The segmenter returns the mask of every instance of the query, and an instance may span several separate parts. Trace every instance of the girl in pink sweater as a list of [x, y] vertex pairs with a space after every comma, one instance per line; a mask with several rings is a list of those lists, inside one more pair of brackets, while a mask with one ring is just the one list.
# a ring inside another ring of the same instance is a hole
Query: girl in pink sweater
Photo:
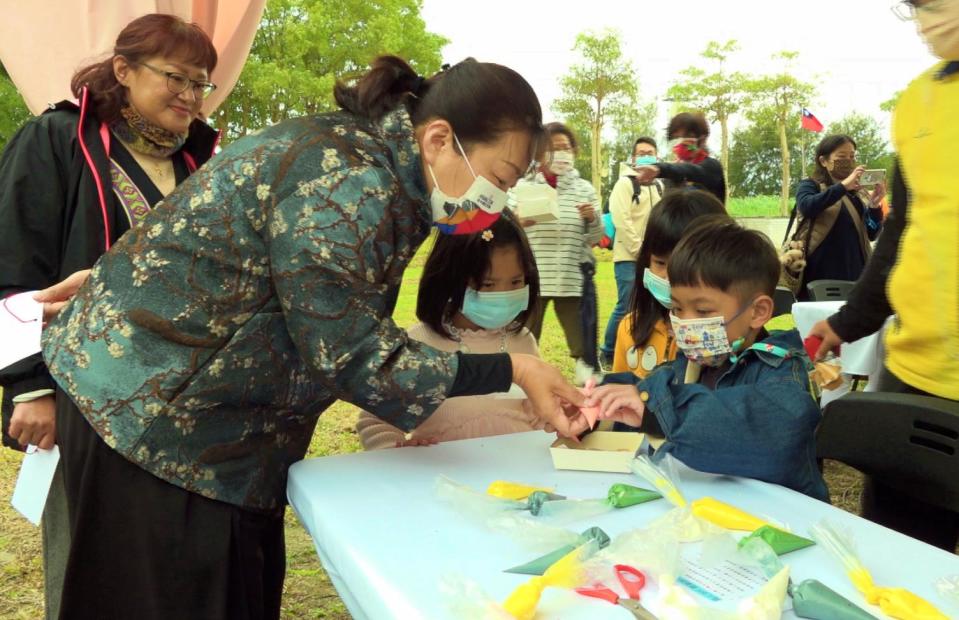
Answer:
[[[425, 265], [418, 292], [416, 314], [420, 322], [407, 330], [410, 337], [442, 351], [474, 353], [524, 353], [538, 355], [537, 342], [524, 325], [539, 296], [538, 275], [533, 255], [523, 231], [511, 214], [506, 212], [489, 230], [469, 235], [438, 235]], [[510, 393], [449, 398], [420, 426], [407, 436], [399, 429], [364, 411], [360, 413], [356, 429], [366, 450], [430, 443], [543, 429], [543, 424], [533, 413], [522, 394]]]

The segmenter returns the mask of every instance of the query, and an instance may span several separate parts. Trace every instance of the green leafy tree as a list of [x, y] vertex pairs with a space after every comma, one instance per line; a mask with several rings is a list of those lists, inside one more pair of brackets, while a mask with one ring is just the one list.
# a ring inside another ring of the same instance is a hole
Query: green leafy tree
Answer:
[[2, 64], [0, 64], [0, 150], [4, 147], [18, 129], [32, 116], [26, 105]]
[[414, 69], [424, 74], [434, 73], [440, 68], [442, 48], [449, 40], [428, 30], [421, 16], [422, 0], [340, 0], [334, 3], [323, 0], [271, 0], [266, 7], [249, 55], [236, 87], [213, 117], [214, 124], [226, 130], [226, 140], [235, 139], [251, 131], [292, 117], [336, 109], [332, 91], [337, 79], [359, 74], [379, 54], [395, 54], [409, 61]]
[[740, 47], [734, 39], [722, 43], [710, 40], [701, 56], [711, 68], [711, 72], [699, 66], [690, 66], [680, 72], [680, 76], [668, 89], [667, 96], [673, 100], [703, 111], [709, 120], [720, 125], [720, 157], [728, 186], [729, 150], [730, 142], [729, 135], [730, 119], [743, 109], [746, 99], [750, 92], [751, 77], [741, 72], [730, 72], [727, 66], [728, 60]]
[[[638, 84], [632, 63], [623, 58], [620, 33], [612, 30], [606, 30], [598, 33], [589, 32], [578, 34], [573, 50], [580, 54], [582, 61], [570, 67], [569, 71], [560, 81], [562, 95], [554, 104], [553, 109], [571, 126], [585, 132], [588, 139], [582, 144], [581, 153], [589, 153], [589, 173], [596, 191], [602, 193], [602, 175], [607, 160], [603, 158], [603, 130], [612, 119], [611, 114], [623, 114], [623, 110], [639, 105], [637, 96]], [[585, 173], [583, 165], [580, 173]]]
[[[780, 137], [776, 111], [768, 106], [754, 108], [745, 114], [745, 123], [733, 132], [728, 174], [731, 187], [735, 187], [738, 195], [745, 196], [775, 195], [780, 193], [782, 178], [780, 168], [782, 164]], [[798, 123], [788, 123], [786, 128], [791, 160], [799, 161], [801, 157], [801, 141], [804, 137], [803, 131]], [[798, 179], [791, 179], [789, 194], [794, 195]]]
[[615, 174], [618, 170], [618, 163], [628, 161], [632, 155], [632, 150], [635, 140], [642, 136], [655, 137], [655, 128], [657, 113], [657, 107], [655, 102], [638, 102], [634, 101], [626, 105], [614, 107], [610, 112], [610, 126], [612, 130], [612, 139], [604, 143], [604, 152], [608, 154], [609, 168], [613, 173], [611, 182], [615, 182]]
[[879, 107], [881, 111], [885, 112], [890, 113], [894, 112], [896, 106], [903, 92], [902, 90], [896, 92], [887, 100], [881, 103]]
[[780, 62], [780, 69], [777, 73], [760, 77], [750, 83], [749, 90], [754, 93], [756, 102], [763, 107], [768, 107], [774, 115], [779, 139], [781, 164], [780, 192], [780, 214], [788, 215], [791, 192], [791, 166], [793, 159], [790, 148], [789, 126], [800, 124], [801, 107], [815, 97], [816, 90], [813, 84], [801, 81], [792, 74], [795, 62], [798, 57], [798, 52], [783, 51], [773, 55], [773, 60]]

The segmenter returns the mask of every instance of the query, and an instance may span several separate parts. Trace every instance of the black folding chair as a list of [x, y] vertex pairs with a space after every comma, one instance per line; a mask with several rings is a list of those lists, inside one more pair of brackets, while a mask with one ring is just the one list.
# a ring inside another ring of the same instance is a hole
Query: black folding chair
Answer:
[[791, 289], [784, 287], [777, 287], [773, 296], [774, 306], [773, 317], [791, 313], [792, 305], [797, 301]]
[[857, 393], [853, 392], [827, 404], [817, 434], [817, 456], [843, 462], [903, 494], [943, 509], [959, 512], [959, 420], [959, 402], [925, 396], [889, 393]]
[[855, 282], [839, 280], [818, 280], [807, 283], [806, 285], [811, 301], [817, 302], [826, 301], [847, 301]]

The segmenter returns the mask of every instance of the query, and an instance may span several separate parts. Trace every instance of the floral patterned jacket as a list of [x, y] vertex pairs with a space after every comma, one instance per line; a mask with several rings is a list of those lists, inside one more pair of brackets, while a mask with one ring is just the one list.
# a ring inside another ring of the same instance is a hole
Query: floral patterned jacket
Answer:
[[341, 112], [287, 121], [233, 143], [176, 190], [98, 261], [87, 283], [44, 333], [44, 354], [52, 375], [107, 444], [131, 461], [164, 480], [207, 497], [253, 509], [276, 511], [284, 505], [287, 468], [305, 455], [319, 414], [337, 399], [346, 400], [407, 431], [419, 424], [446, 398], [457, 372], [457, 358], [410, 339], [391, 319], [405, 267], [430, 230], [431, 218], [418, 151], [408, 114], [402, 108], [373, 123]]

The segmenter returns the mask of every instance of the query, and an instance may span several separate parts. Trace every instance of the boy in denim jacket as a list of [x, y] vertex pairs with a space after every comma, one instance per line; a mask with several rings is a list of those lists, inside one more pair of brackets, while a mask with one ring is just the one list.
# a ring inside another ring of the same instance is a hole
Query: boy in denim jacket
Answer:
[[797, 330], [768, 333], [763, 326], [772, 317], [774, 292], [781, 271], [777, 253], [764, 235], [744, 228], [726, 216], [701, 217], [675, 248], [668, 265], [672, 304], [670, 316], [672, 331], [680, 350], [675, 361], [662, 365], [642, 380], [629, 373], [607, 375], [605, 384], [593, 390], [587, 405], [600, 407], [599, 417], [638, 428], [645, 413], [654, 414], [667, 438], [653, 459], [670, 453], [690, 467], [705, 472], [746, 477], [779, 484], [828, 502], [828, 491], [815, 461], [815, 430], [822, 414], [809, 389], [808, 362]]

